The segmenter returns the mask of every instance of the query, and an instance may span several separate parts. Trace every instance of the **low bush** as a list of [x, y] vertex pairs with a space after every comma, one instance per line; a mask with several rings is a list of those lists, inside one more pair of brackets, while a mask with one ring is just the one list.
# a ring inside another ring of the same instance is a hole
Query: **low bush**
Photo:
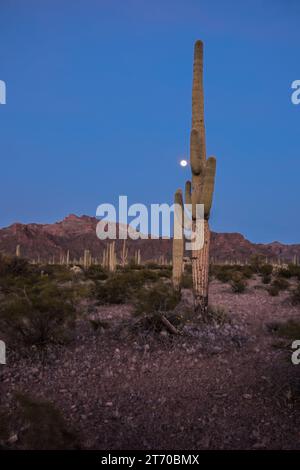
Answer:
[[106, 282], [100, 283], [95, 287], [95, 294], [98, 301], [102, 304], [120, 304], [131, 300], [135, 294], [137, 290], [141, 288], [146, 282], [154, 282], [158, 280], [160, 276], [155, 272], [149, 269], [143, 269], [139, 271], [134, 271], [132, 270], [114, 274], [109, 277]]
[[270, 283], [272, 279], [271, 275], [267, 274], [264, 274], [262, 277], [262, 283], [265, 284], [270, 284]]
[[279, 336], [287, 338], [291, 340], [299, 339], [300, 337], [300, 322], [298, 322], [292, 319], [290, 319], [285, 322], [274, 322], [268, 325], [269, 329], [271, 332], [276, 334]]
[[247, 284], [246, 280], [238, 273], [236, 273], [233, 277], [230, 283], [231, 285], [232, 292], [237, 293], [242, 293], [246, 290]]
[[291, 295], [291, 300], [294, 305], [300, 304], [300, 282], [292, 292]]
[[285, 290], [289, 288], [289, 283], [286, 279], [279, 277], [277, 277], [273, 280], [272, 285], [273, 286], [277, 287], [279, 291]]
[[137, 320], [134, 324], [134, 328], [142, 329], [148, 331], [154, 331], [158, 332], [167, 327], [165, 321], [170, 322], [173, 327], [179, 326], [183, 319], [182, 315], [174, 310], [180, 301], [181, 297], [180, 293], [178, 291], [174, 291], [170, 286], [160, 284], [150, 287], [152, 288], [143, 288], [138, 292], [134, 301], [134, 310], [133, 315]]
[[85, 272], [86, 277], [93, 280], [105, 280], [109, 277], [108, 273], [102, 266], [98, 265], [93, 265], [89, 267]]
[[59, 289], [58, 287], [52, 284], [37, 285], [27, 292], [25, 288], [22, 294], [10, 294], [0, 303], [0, 328], [5, 335], [8, 335], [13, 343], [29, 345], [43, 346], [49, 343], [62, 343], [68, 338], [68, 334], [73, 322], [75, 310], [71, 298], [68, 299], [68, 293]]

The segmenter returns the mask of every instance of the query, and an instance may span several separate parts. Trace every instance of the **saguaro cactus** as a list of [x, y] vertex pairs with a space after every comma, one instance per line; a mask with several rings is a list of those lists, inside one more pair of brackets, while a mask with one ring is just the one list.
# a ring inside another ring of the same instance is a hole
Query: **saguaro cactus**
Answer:
[[[203, 230], [203, 245], [201, 249], [195, 247], [192, 251], [192, 269], [194, 300], [195, 310], [203, 320], [207, 314], [208, 298], [208, 284], [209, 256], [210, 236], [209, 219], [212, 202], [214, 187], [216, 164], [216, 159], [213, 157], [206, 159], [206, 149], [204, 115], [203, 70], [203, 43], [200, 41], [196, 41], [194, 49], [193, 83], [192, 92], [192, 128], [190, 138], [190, 163], [192, 174], [192, 181], [186, 181], [185, 192], [186, 204], [192, 204], [192, 229], [198, 240], [202, 238], [200, 231]], [[203, 223], [196, 223], [197, 215], [197, 204], [204, 204], [204, 218]]]
[[[209, 256], [210, 236], [209, 219], [213, 196], [216, 166], [216, 160], [213, 156], [206, 159], [206, 149], [204, 115], [203, 69], [203, 43], [200, 41], [196, 41], [194, 51], [193, 83], [192, 96], [192, 126], [190, 142], [190, 161], [192, 173], [192, 182], [186, 182], [186, 192], [187, 202], [192, 204], [192, 217], [193, 221], [192, 225], [194, 233], [200, 229], [204, 228], [204, 240], [203, 247], [192, 251], [192, 267], [194, 298], [196, 311], [203, 317], [206, 316], [208, 303], [208, 284]], [[204, 204], [204, 227], [196, 223], [196, 204]]]
[[172, 258], [172, 263], [173, 267], [172, 272], [172, 280], [174, 289], [179, 290], [180, 288], [183, 270], [184, 239], [183, 222], [183, 203], [182, 192], [179, 188], [175, 194], [174, 201], [175, 205], [174, 222], [174, 233], [173, 237]]

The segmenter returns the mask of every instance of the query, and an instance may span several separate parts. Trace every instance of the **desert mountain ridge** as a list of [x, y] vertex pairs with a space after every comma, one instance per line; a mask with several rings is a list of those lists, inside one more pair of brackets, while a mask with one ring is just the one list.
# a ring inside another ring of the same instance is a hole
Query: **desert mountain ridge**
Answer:
[[[27, 224], [15, 223], [7, 227], [0, 229], [0, 252], [8, 254], [15, 254], [16, 246], [20, 244], [22, 256], [32, 259], [39, 259], [47, 262], [54, 257], [57, 261], [69, 251], [71, 260], [81, 258], [85, 249], [89, 249], [93, 258], [102, 259], [102, 252], [109, 240], [99, 240], [96, 235], [96, 227], [98, 220], [94, 217], [85, 215], [79, 216], [71, 214], [62, 220], [51, 224], [43, 224], [31, 223]], [[239, 233], [220, 233], [212, 232], [211, 247], [211, 258], [215, 261], [238, 261], [245, 262], [254, 254], [260, 254], [265, 256], [271, 261], [291, 262], [300, 259], [300, 244], [287, 245], [276, 241], [266, 244], [252, 243]], [[163, 255], [166, 259], [171, 259], [172, 251], [172, 240], [163, 238], [153, 239], [149, 238], [136, 240], [127, 239], [129, 258], [133, 257], [136, 250], [140, 248], [142, 261], [157, 260]], [[122, 240], [116, 240], [116, 252], [120, 252], [123, 242]]]

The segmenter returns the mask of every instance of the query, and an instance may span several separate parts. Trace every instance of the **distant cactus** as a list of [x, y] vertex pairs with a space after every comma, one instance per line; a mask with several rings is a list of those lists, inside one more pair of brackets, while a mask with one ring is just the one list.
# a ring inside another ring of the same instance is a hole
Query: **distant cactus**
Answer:
[[88, 269], [91, 265], [91, 254], [89, 250], [84, 250], [84, 254], [83, 263], [84, 269]]
[[[206, 147], [205, 136], [204, 113], [203, 72], [203, 43], [200, 41], [196, 41], [194, 49], [193, 83], [192, 98], [192, 128], [190, 138], [190, 162], [192, 173], [192, 181], [187, 181], [185, 189], [186, 204], [192, 204], [192, 226], [194, 233], [200, 229], [204, 229], [204, 244], [202, 248], [197, 250], [192, 250], [192, 269], [194, 298], [195, 310], [201, 318], [205, 319], [207, 313], [208, 301], [208, 282], [209, 260], [210, 232], [208, 220], [209, 219], [212, 202], [214, 187], [216, 164], [216, 159], [213, 157], [206, 159]], [[204, 226], [201, 224], [196, 224], [196, 204], [204, 204]]]
[[182, 192], [180, 189], [176, 191], [174, 199], [175, 206], [174, 219], [174, 228], [173, 245], [172, 252], [173, 256], [172, 263], [173, 264], [172, 277], [173, 286], [175, 290], [179, 290], [180, 288], [183, 270], [184, 239], [183, 222], [183, 203]]
[[103, 251], [103, 255], [102, 264], [103, 268], [113, 272], [116, 270], [117, 263], [117, 259], [115, 249], [115, 241], [111, 242], [113, 243], [109, 243]]
[[21, 257], [21, 248], [19, 244], [16, 246], [16, 257]]
[[141, 263], [141, 253], [140, 249], [139, 249], [135, 251], [135, 257], [134, 259], [135, 265], [140, 265]]
[[127, 265], [128, 259], [128, 248], [126, 246], [126, 239], [124, 239], [123, 242], [121, 256], [121, 266], [124, 267]]

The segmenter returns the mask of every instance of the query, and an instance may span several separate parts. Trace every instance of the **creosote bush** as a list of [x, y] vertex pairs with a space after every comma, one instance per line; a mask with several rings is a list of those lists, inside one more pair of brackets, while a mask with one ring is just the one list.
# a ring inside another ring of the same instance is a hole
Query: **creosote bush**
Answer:
[[133, 315], [136, 319], [134, 326], [138, 329], [143, 329], [147, 331], [154, 331], [159, 332], [165, 327], [161, 317], [165, 317], [172, 325], [177, 326], [182, 322], [183, 316], [178, 312], [174, 310], [180, 301], [181, 297], [180, 292], [174, 290], [171, 286], [161, 284], [157, 284], [150, 287], [144, 287], [137, 292], [134, 302], [134, 310]]
[[246, 281], [240, 273], [236, 273], [232, 278], [230, 285], [231, 284], [232, 291], [235, 293], [243, 293], [245, 290], [247, 286], [247, 282]]
[[279, 336], [290, 339], [291, 340], [299, 339], [300, 337], [300, 322], [292, 319], [289, 319], [285, 322], [274, 322], [269, 324], [268, 327], [271, 332]]
[[62, 343], [68, 338], [68, 334], [73, 323], [75, 311], [73, 303], [66, 290], [59, 289], [55, 284], [41, 282], [30, 289], [20, 292], [7, 295], [0, 305], [0, 328], [3, 334], [9, 337], [12, 343], [27, 345], [45, 346], [49, 343]]
[[294, 305], [300, 304], [300, 284], [299, 282], [295, 289], [294, 288], [291, 294], [291, 300]]
[[213, 323], [221, 326], [225, 324], [230, 322], [228, 315], [226, 311], [223, 307], [219, 306], [208, 305], [208, 309], [206, 321], [208, 323]]
[[137, 271], [131, 270], [124, 270], [124, 272], [113, 274], [104, 282], [99, 283], [95, 288], [95, 294], [100, 304], [121, 304], [132, 300], [137, 290], [141, 288], [146, 282], [152, 283], [158, 280], [161, 277], [156, 272], [149, 269], [142, 269]]

